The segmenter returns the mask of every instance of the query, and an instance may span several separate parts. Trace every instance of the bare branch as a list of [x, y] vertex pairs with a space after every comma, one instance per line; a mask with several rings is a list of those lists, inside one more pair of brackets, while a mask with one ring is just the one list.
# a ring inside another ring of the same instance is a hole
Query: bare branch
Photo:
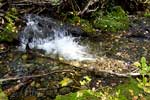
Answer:
[[80, 15], [83, 15], [85, 12], [89, 10], [89, 6], [90, 6], [99, 1], [100, 0], [90, 0], [81, 12], [77, 13]]
[[45, 76], [56, 73], [69, 72], [71, 72], [76, 73], [72, 70], [56, 70], [54, 71], [53, 71], [49, 73], [45, 73], [36, 75], [32, 75], [19, 77], [14, 77], [8, 78], [0, 79], [0, 82], [9, 81], [17, 80], [24, 79], [36, 78]]
[[90, 12], [95, 12], [99, 7], [94, 8], [96, 9], [87, 10], [88, 14]]

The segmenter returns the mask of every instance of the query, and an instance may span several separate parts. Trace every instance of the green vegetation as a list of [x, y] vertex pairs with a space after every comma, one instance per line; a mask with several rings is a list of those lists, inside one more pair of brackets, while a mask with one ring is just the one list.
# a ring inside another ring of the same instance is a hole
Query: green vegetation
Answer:
[[118, 31], [127, 29], [129, 25], [129, 21], [128, 17], [123, 9], [119, 6], [118, 6], [116, 7], [112, 10], [113, 11], [107, 13], [107, 15], [100, 16], [96, 16], [98, 17], [94, 20], [94, 27], [97, 28], [101, 29], [105, 31], [116, 32]]
[[134, 79], [131, 78], [128, 83], [124, 84], [122, 84], [116, 87], [115, 90], [109, 87], [101, 87], [104, 88], [98, 91], [94, 91], [87, 89], [78, 91], [74, 93], [70, 93], [66, 95], [58, 95], [55, 100], [88, 100], [86, 99], [91, 100], [135, 100], [133, 99], [138, 100], [146, 100], [150, 99], [150, 96], [143, 91], [138, 86], [138, 82]]
[[96, 28], [100, 29], [104, 31], [113, 32], [117, 32], [119, 31], [128, 29], [129, 24], [129, 20], [127, 15], [123, 9], [119, 6], [116, 6], [116, 8], [115, 6], [111, 12], [107, 12], [106, 16], [103, 11], [99, 10], [100, 11], [95, 12], [91, 15], [92, 19], [89, 19], [92, 21], [89, 21], [85, 19], [83, 19], [78, 16], [77, 15], [71, 18], [69, 18], [69, 22], [75, 25], [80, 25], [83, 30], [88, 33], [94, 33], [95, 31], [94, 27], [95, 28]]
[[[103, 87], [103, 86], [98, 89], [96, 90], [98, 91], [88, 89], [88, 87], [84, 89], [82, 89], [76, 92], [67, 94], [68, 95], [58, 95], [55, 100], [87, 100], [149, 100], [150, 98], [150, 94], [149, 96], [150, 90], [150, 83], [149, 79], [150, 71], [150, 65], [147, 64], [146, 61], [145, 57], [142, 57], [140, 61], [141, 62], [135, 62], [134, 65], [140, 68], [140, 72], [142, 76], [142, 78], [135, 78], [137, 79], [130, 78], [129, 81], [123, 84], [121, 84], [113, 89], [109, 87]], [[83, 85], [87, 86], [91, 80], [90, 77], [86, 76], [85, 75], [84, 80], [80, 81], [80, 84]]]
[[79, 91], [74, 93], [70, 93], [70, 94], [64, 96], [58, 95], [56, 98], [56, 100], [88, 100], [86, 99], [91, 100], [99, 100], [100, 94], [97, 93], [93, 91], [89, 90], [81, 90]]
[[143, 100], [145, 99], [148, 100], [148, 98], [150, 98], [149, 94], [147, 92], [147, 94], [140, 88], [139, 88], [138, 84], [140, 83], [136, 81], [138, 80], [136, 80], [131, 78], [132, 79], [128, 80], [130, 81], [124, 84], [122, 84], [116, 87], [116, 91], [120, 90], [120, 94], [119, 97], [121, 97], [126, 98], [123, 100], [131, 100], [135, 98], [138, 98], [135, 100], [139, 99], [142, 100], [143, 97]]
[[18, 31], [16, 26], [15, 25], [15, 21], [17, 18], [17, 10], [15, 8], [11, 8], [7, 13], [6, 11], [5, 18], [7, 22], [7, 24], [6, 22], [4, 27], [3, 30], [0, 35], [0, 41], [9, 41], [9, 42], [18, 37], [17, 36]]
[[144, 17], [146, 17], [150, 18], [150, 11], [144, 13]]
[[70, 93], [66, 95], [62, 96], [63, 95], [58, 95], [55, 100], [127, 100], [125, 99], [124, 98], [119, 96], [120, 94], [120, 93], [118, 90], [115, 94], [111, 95], [109, 94], [110, 90], [111, 89], [107, 88], [106, 89], [107, 92], [98, 92], [90, 90], [81, 90], [77, 92], [73, 93]]
[[54, 6], [59, 5], [61, 1], [62, 0], [51, 0], [51, 4]]
[[8, 98], [6, 94], [0, 89], [0, 100], [8, 100]]
[[149, 80], [150, 70], [150, 66], [147, 64], [146, 59], [145, 57], [142, 57], [140, 61], [141, 62], [135, 62], [134, 65], [138, 67], [139, 67], [140, 70], [139, 71], [142, 76], [142, 78], [136, 78], [136, 80], [134, 79], [130, 79], [130, 81], [128, 83], [121, 85], [117, 87], [117, 91], [119, 89], [121, 91], [121, 95], [126, 97], [127, 99], [128, 100], [132, 99], [139, 100], [149, 100], [150, 98], [150, 94], [149, 96], [150, 90], [150, 84]]
[[149, 75], [150, 75], [150, 65], [148, 65], [145, 57], [142, 57], [140, 61], [141, 62], [135, 62], [134, 65], [140, 68], [140, 72], [142, 76]]
[[138, 62], [135, 63], [136, 66], [140, 68], [140, 72], [142, 76], [141, 80], [140, 78], [137, 78], [138, 83], [138, 87], [142, 89], [144, 92], [149, 93], [150, 93], [150, 83], [149, 79], [150, 73], [150, 65], [147, 64], [146, 59], [145, 57], [142, 57], [140, 63]]
[[73, 17], [68, 19], [68, 22], [74, 25], [81, 26], [81, 27], [85, 32], [90, 33], [95, 32], [95, 31], [91, 23], [87, 20], [83, 19], [78, 16], [73, 16]]

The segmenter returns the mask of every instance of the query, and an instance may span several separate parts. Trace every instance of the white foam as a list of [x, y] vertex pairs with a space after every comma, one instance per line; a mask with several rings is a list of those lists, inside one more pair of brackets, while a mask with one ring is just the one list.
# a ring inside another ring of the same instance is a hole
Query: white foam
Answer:
[[88, 60], [93, 60], [93, 57], [91, 55], [87, 53], [87, 47], [85, 46], [81, 46], [78, 41], [75, 41], [75, 38], [70, 35], [66, 35], [67, 32], [64, 30], [58, 28], [56, 29], [54, 28], [50, 29], [54, 32], [54, 37], [52, 38], [53, 37], [42, 38], [38, 37], [38, 34], [40, 34], [44, 35], [43, 31], [37, 27], [37, 22], [31, 18], [29, 16], [28, 20], [27, 25], [23, 31], [21, 39], [22, 43], [21, 44], [20, 50], [25, 50], [28, 39], [28, 32], [33, 31], [32, 40], [31, 42], [30, 40], [29, 46], [32, 50], [32, 48], [38, 49], [42, 49], [45, 50], [47, 54], [51, 53], [56, 54], [63, 57], [64, 59], [71, 60], [81, 60], [79, 61]]
[[87, 48], [83, 46], [79, 45], [79, 44], [76, 40], [75, 42], [75, 38], [71, 36], [66, 36], [62, 37], [58, 37], [53, 40], [50, 41], [49, 39], [46, 39], [42, 41], [40, 40], [39, 39], [40, 43], [37, 43], [33, 42], [29, 44], [30, 48], [34, 48], [41, 49], [45, 50], [47, 54], [51, 53], [55, 54], [59, 54], [58, 55], [63, 57], [68, 60], [77, 60], [81, 61], [86, 60], [93, 60], [93, 59], [90, 54], [89, 54], [85, 51], [87, 51]]

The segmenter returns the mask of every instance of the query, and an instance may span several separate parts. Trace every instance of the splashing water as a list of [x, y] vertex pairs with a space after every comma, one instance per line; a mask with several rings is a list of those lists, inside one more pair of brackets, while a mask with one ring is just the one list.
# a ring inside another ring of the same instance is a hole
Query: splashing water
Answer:
[[27, 18], [27, 25], [24, 29], [20, 34], [20, 37], [21, 45], [19, 48], [20, 50], [24, 50], [24, 52], [27, 45], [28, 43], [29, 47], [29, 48], [33, 49], [41, 49], [45, 50], [47, 54], [51, 53], [56, 54], [63, 57], [68, 60], [81, 60], [79, 61], [88, 60], [92, 60], [94, 59], [91, 55], [87, 53], [87, 47], [79, 45], [79, 42], [77, 41], [75, 41], [75, 36], [74, 38], [71, 34], [69, 35], [68, 33], [61, 25], [56, 22], [55, 21], [55, 20], [43, 17], [35, 16], [33, 18], [33, 15], [29, 15], [25, 18]]

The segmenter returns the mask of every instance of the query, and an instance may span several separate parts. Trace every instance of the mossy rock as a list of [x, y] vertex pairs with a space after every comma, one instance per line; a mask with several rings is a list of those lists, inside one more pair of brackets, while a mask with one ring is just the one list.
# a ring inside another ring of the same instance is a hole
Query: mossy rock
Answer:
[[95, 19], [93, 24], [95, 28], [102, 29], [100, 30], [111, 32], [116, 32], [121, 30], [125, 30], [128, 29], [129, 24], [129, 20], [127, 15], [123, 9], [119, 6], [115, 7], [114, 7], [112, 11], [107, 13], [106, 15], [101, 16], [97, 16]]

